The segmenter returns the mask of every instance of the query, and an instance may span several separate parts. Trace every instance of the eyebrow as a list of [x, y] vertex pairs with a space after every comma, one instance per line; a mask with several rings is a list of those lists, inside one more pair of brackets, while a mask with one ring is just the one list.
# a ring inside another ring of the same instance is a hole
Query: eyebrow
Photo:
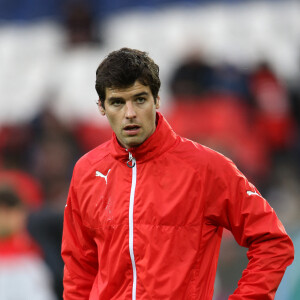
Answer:
[[144, 96], [148, 96], [150, 94], [147, 92], [140, 92], [142, 93], [135, 94], [134, 97]]
[[[148, 96], [149, 94], [150, 93], [143, 91], [145, 92], [141, 92], [133, 95], [134, 98], [142, 96]], [[115, 101], [118, 100], [124, 100], [124, 98], [122, 97], [111, 97], [107, 99], [109, 102]]]

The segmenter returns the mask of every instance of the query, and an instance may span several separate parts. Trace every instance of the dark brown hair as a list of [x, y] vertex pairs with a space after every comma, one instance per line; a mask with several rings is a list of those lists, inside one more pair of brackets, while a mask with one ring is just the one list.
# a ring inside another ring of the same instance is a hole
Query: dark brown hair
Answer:
[[147, 53], [135, 49], [123, 48], [119, 50], [111, 52], [99, 65], [96, 72], [96, 83], [95, 87], [103, 108], [106, 95], [105, 94], [105, 89], [114, 87], [119, 88], [125, 88], [131, 86], [137, 79], [142, 85], [149, 86], [155, 101], [155, 103], [160, 88], [159, 67], [148, 55]]
[[22, 201], [14, 191], [9, 187], [7, 187], [4, 185], [5, 186], [0, 186], [0, 207], [10, 207], [8, 208], [21, 207], [22, 205]]

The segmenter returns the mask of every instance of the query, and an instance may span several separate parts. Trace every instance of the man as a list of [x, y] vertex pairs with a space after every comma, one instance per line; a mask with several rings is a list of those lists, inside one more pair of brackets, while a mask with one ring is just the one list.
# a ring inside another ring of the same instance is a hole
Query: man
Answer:
[[162, 115], [156, 111], [161, 103], [158, 93], [160, 87], [159, 68], [145, 52], [124, 48], [108, 55], [97, 69], [96, 89], [99, 96], [99, 111], [106, 116], [114, 132], [112, 139], [83, 156], [75, 166], [65, 212], [62, 255], [65, 262], [64, 281], [64, 300], [95, 299], [197, 299], [205, 300], [212, 299], [219, 250], [223, 228], [229, 229], [239, 244], [249, 248], [248, 255], [249, 261], [236, 290], [230, 299], [273, 299], [277, 288], [286, 268], [293, 261], [293, 245], [273, 210], [254, 187], [237, 169], [233, 163], [222, 155], [208, 148], [176, 135]]
[[51, 275], [50, 270], [45, 263], [42, 251], [39, 246], [30, 235], [27, 229], [27, 219], [30, 211], [36, 209], [40, 206], [42, 198], [40, 189], [35, 180], [27, 174], [20, 171], [12, 170], [0, 170], [0, 300], [17, 299], [44, 300], [57, 300], [53, 290], [53, 279]]

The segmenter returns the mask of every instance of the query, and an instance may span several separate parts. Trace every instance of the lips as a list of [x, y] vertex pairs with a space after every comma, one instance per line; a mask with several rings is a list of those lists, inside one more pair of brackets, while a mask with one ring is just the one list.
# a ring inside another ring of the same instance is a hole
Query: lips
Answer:
[[141, 127], [139, 125], [131, 124], [130, 125], [126, 125], [124, 128], [124, 130], [135, 130]]
[[129, 124], [131, 125], [127, 125], [122, 129], [127, 133], [125, 134], [132, 135], [136, 135], [139, 131], [141, 127], [141, 126], [134, 124]]

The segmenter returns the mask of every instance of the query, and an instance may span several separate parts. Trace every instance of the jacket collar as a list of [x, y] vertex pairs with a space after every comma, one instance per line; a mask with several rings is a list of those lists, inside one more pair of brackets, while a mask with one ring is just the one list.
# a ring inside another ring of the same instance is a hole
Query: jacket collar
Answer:
[[146, 140], [140, 145], [140, 146], [128, 149], [123, 148], [118, 142], [116, 135], [113, 133], [112, 141], [111, 146], [111, 154], [117, 159], [122, 161], [127, 162], [129, 158], [129, 151], [138, 163], [144, 162], [149, 160], [160, 155], [166, 151], [174, 145], [176, 141], [177, 136], [176, 134], [161, 113], [157, 112], [156, 116], [157, 120], [157, 124], [155, 132]]

